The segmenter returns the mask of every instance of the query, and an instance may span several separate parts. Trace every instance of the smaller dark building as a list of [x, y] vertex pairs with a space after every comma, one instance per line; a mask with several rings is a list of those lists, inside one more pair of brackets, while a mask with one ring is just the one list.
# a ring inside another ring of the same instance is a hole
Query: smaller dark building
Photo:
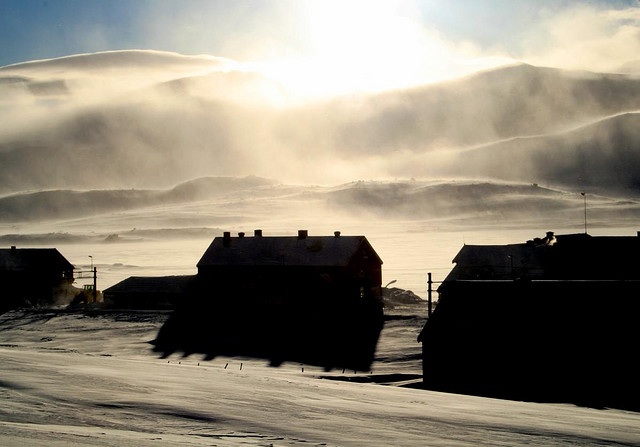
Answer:
[[17, 248], [13, 246], [8, 249], [0, 249], [0, 280], [3, 290], [2, 297], [0, 301], [0, 312], [22, 307], [30, 307], [44, 305], [49, 305], [55, 303], [61, 288], [72, 284], [74, 280], [73, 266], [56, 248]]
[[423, 384], [429, 389], [520, 400], [569, 402], [600, 407], [615, 407], [640, 410], [640, 368], [635, 358], [640, 337], [640, 259], [637, 255], [640, 249], [640, 236], [591, 236], [587, 234], [555, 235], [549, 231], [546, 237], [519, 244], [477, 246], [466, 244], [454, 258], [455, 267], [438, 288], [439, 298], [437, 306], [419, 336], [423, 349]]
[[306, 230], [300, 230], [297, 236], [267, 237], [258, 229], [251, 238], [240, 233], [234, 238], [227, 232], [221, 237], [216, 237], [197, 264], [198, 272], [192, 286], [189, 299], [181, 305], [160, 332], [156, 341], [156, 350], [168, 355], [172, 352], [203, 353], [211, 357], [219, 355], [242, 355], [269, 359], [274, 366], [286, 361], [320, 365], [327, 369], [340, 368], [366, 370], [370, 368], [383, 322], [381, 290], [381, 260], [364, 236], [344, 236], [337, 232], [332, 236], [309, 236]]
[[187, 299], [191, 285], [195, 278], [195, 275], [180, 275], [176, 276], [150, 277], [130, 277], [108, 288], [103, 291], [104, 306], [111, 309], [168, 310], [172, 310], [182, 301]]

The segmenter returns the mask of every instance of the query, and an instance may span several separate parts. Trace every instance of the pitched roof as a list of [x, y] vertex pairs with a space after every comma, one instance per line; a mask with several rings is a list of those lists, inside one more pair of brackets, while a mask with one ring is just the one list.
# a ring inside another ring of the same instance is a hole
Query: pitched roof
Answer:
[[382, 265], [381, 260], [364, 236], [343, 236], [338, 233], [334, 236], [309, 236], [304, 233], [298, 236], [277, 236], [231, 237], [227, 235], [223, 237], [216, 237], [205, 252], [197, 264], [198, 267], [209, 266], [347, 266], [355, 254], [362, 248], [369, 252]]
[[461, 280], [512, 279], [516, 277], [526, 277], [532, 279], [640, 279], [640, 258], [636, 255], [640, 249], [640, 236], [592, 236], [582, 233], [555, 236], [555, 243], [549, 245], [537, 239], [518, 244], [494, 245], [464, 245], [452, 261], [457, 264], [445, 280]]
[[17, 248], [13, 247], [8, 249], [0, 249], [0, 271], [13, 271], [11, 272], [26, 271], [58, 270], [62, 271], [73, 270], [74, 266], [55, 248]]
[[177, 275], [175, 276], [147, 277], [131, 276], [104, 290], [102, 294], [121, 293], [150, 294], [165, 294], [182, 293], [186, 291], [189, 285], [196, 276], [190, 275]]

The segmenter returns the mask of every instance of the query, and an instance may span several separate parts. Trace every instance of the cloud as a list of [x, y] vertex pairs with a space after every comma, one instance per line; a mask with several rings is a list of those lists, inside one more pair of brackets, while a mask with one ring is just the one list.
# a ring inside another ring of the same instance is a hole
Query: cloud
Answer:
[[46, 129], [56, 125], [64, 115], [76, 114], [84, 108], [127, 101], [148, 94], [149, 90], [161, 84], [196, 76], [216, 76], [229, 79], [213, 93], [229, 95], [233, 93], [234, 78], [250, 78], [249, 74], [243, 75], [234, 61], [213, 56], [187, 56], [169, 52], [128, 50], [76, 55], [53, 59], [39, 60], [0, 68], [0, 139], [31, 129]]
[[615, 71], [627, 63], [638, 59], [640, 54], [640, 8], [608, 9], [579, 5], [565, 10], [545, 20], [533, 30], [524, 53], [524, 58], [534, 64], [552, 66], [569, 69], [583, 69], [600, 72]]

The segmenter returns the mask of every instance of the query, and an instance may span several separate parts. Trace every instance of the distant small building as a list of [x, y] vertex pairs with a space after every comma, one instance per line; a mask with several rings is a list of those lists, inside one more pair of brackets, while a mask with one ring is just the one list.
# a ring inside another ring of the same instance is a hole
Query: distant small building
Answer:
[[426, 389], [521, 400], [572, 402], [587, 405], [640, 409], [640, 371], [635, 356], [640, 338], [640, 236], [591, 236], [587, 234], [554, 235], [550, 231], [545, 238], [536, 238], [525, 243], [501, 245], [464, 245], [453, 261], [456, 265], [438, 288], [438, 303], [419, 336], [423, 350], [423, 382]]
[[0, 281], [3, 291], [0, 301], [0, 312], [21, 307], [29, 307], [41, 305], [49, 305], [54, 303], [61, 288], [74, 282], [74, 267], [56, 248], [17, 248], [13, 246], [8, 249], [0, 249]]
[[172, 310], [181, 302], [187, 299], [191, 285], [195, 278], [195, 275], [182, 275], [178, 276], [144, 277], [132, 276], [108, 288], [103, 291], [104, 305], [109, 308], [116, 309]]
[[297, 236], [263, 236], [261, 230], [256, 230], [251, 238], [240, 232], [235, 238], [228, 232], [214, 239], [197, 264], [198, 269], [190, 300], [179, 307], [173, 319], [164, 327], [156, 341], [156, 349], [166, 354], [176, 351], [204, 353], [208, 355], [247, 355], [269, 359], [274, 365], [290, 361], [321, 365], [327, 368], [342, 367], [362, 370], [370, 368], [383, 322], [381, 293], [382, 261], [364, 236], [344, 236], [337, 232], [332, 236], [309, 236], [307, 230], [300, 230]]

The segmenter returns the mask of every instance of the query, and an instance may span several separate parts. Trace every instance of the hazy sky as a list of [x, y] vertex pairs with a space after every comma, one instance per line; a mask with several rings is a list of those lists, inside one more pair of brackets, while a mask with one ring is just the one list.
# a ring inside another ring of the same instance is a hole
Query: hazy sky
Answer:
[[374, 89], [441, 79], [513, 58], [545, 65], [564, 65], [568, 68], [585, 68], [611, 70], [640, 55], [640, 2], [636, 0], [582, 1], [560, 0], [391, 0], [387, 1], [351, 0], [0, 0], [0, 66], [33, 60], [110, 50], [131, 49], [154, 49], [189, 54], [209, 54], [257, 64], [262, 68], [291, 82], [321, 83], [329, 87], [339, 80], [347, 89], [357, 85]]
[[[361, 178], [408, 175], [422, 178], [436, 164], [423, 153], [480, 144], [520, 134], [495, 132], [506, 121], [493, 114], [493, 106], [503, 100], [476, 93], [465, 98], [466, 108], [451, 108], [447, 123], [426, 131], [433, 121], [425, 98], [418, 103], [405, 95], [408, 87], [422, 86], [501, 64], [523, 61], [533, 65], [604, 72], [640, 72], [640, 0], [203, 0], [0, 0], [0, 139], [4, 171], [24, 187], [24, 168], [43, 177], [34, 187], [52, 186], [49, 166], [37, 164], [46, 149], [105, 156], [101, 179], [113, 183], [129, 181], [142, 188], [150, 179], [171, 183], [207, 175], [279, 175], [279, 180], [332, 183]], [[540, 122], [563, 126], [583, 125], [603, 118], [601, 109], [585, 106], [594, 94], [569, 97], [561, 90], [550, 95], [547, 86], [523, 102], [528, 111], [540, 106]], [[577, 110], [563, 115], [575, 121], [558, 123], [548, 118], [554, 110], [547, 97], [565, 102], [562, 110]], [[70, 177], [83, 186], [79, 175], [65, 168], [55, 186], [68, 185]], [[338, 108], [314, 109], [334, 95], [344, 100]], [[41, 64], [19, 63], [91, 53], [89, 57], [77, 57]], [[561, 128], [523, 126], [533, 136]], [[145, 162], [151, 177], [140, 176], [139, 161]], [[166, 164], [173, 177], [155, 175]], [[511, 124], [523, 123], [521, 106]], [[144, 50], [131, 53], [95, 53], [119, 50]], [[387, 92], [368, 103], [369, 93]], [[104, 132], [99, 145], [91, 137]], [[288, 106], [301, 108], [287, 116]], [[547, 94], [537, 104], [534, 95]], [[319, 175], [311, 181], [307, 169]], [[56, 140], [49, 128], [57, 128]]]

